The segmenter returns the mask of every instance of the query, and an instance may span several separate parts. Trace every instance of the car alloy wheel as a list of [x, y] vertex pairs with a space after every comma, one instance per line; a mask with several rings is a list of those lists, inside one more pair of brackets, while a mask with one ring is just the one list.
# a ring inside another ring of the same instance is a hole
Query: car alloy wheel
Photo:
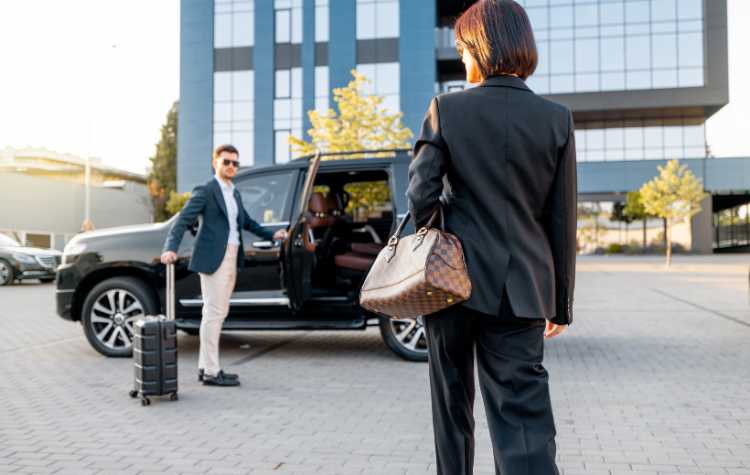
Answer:
[[4, 260], [0, 260], [0, 286], [8, 285], [12, 282], [13, 278], [13, 270], [11, 266]]
[[90, 320], [94, 334], [101, 344], [111, 350], [127, 350], [131, 348], [133, 339], [135, 321], [145, 315], [142, 303], [131, 293], [125, 289], [115, 288], [102, 293], [91, 308]]
[[387, 346], [395, 353], [399, 356], [410, 361], [427, 361], [427, 340], [423, 317], [420, 316], [415, 318], [385, 319], [381, 319], [381, 333]]

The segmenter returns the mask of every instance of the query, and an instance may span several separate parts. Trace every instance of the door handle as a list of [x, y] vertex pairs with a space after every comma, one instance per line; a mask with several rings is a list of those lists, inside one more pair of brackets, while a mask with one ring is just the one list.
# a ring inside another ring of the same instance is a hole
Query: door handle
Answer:
[[253, 248], [264, 249], [271, 249], [273, 246], [273, 242], [269, 241], [256, 241], [251, 244]]

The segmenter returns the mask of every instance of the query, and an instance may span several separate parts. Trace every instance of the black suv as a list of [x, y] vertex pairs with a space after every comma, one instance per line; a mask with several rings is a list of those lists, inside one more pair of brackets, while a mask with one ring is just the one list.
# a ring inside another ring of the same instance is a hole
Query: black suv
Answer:
[[[408, 210], [405, 196], [409, 158], [408, 151], [393, 151], [390, 158], [353, 158], [346, 156], [305, 157], [283, 165], [255, 168], [239, 172], [234, 181], [250, 217], [272, 230], [289, 228], [290, 237], [282, 244], [265, 241], [249, 233], [245, 234], [245, 268], [239, 272], [224, 330], [283, 330], [287, 329], [360, 330], [378, 324], [386, 345], [402, 358], [414, 361], [426, 361], [426, 339], [421, 319], [389, 320], [364, 311], [358, 304], [358, 294], [363, 278], [397, 222]], [[173, 218], [165, 223], [114, 228], [81, 234], [67, 244], [57, 276], [57, 312], [62, 318], [82, 322], [86, 337], [96, 350], [107, 356], [127, 356], [131, 354], [134, 321], [143, 315], [164, 313], [165, 268], [158, 260]], [[176, 267], [176, 317], [179, 328], [190, 334], [198, 334], [202, 303], [199, 276], [187, 268], [198, 226], [197, 222], [186, 234], [180, 247]], [[358, 152], [360, 156], [371, 157], [373, 152]]]

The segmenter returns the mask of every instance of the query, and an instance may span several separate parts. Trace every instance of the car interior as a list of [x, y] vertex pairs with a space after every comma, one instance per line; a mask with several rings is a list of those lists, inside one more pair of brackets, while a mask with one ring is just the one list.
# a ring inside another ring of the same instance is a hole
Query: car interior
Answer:
[[318, 173], [306, 212], [306, 237], [304, 244], [307, 251], [314, 254], [315, 258], [312, 279], [314, 297], [345, 296], [354, 299], [366, 275], [380, 250], [385, 246], [394, 222], [394, 213], [388, 174], [381, 170], [338, 173]]

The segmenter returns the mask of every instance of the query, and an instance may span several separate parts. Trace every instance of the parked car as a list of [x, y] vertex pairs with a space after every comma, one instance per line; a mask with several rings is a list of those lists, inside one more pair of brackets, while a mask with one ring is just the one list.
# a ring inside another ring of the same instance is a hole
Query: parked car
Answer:
[[62, 255], [59, 251], [32, 247], [25, 247], [7, 235], [0, 234], [0, 286], [5, 286], [17, 281], [37, 279], [44, 283], [55, 281], [56, 269], [60, 263]]
[[[426, 337], [421, 319], [389, 320], [363, 310], [358, 304], [359, 289], [370, 266], [407, 208], [406, 198], [408, 151], [397, 151], [392, 158], [385, 158], [307, 157], [286, 164], [249, 169], [239, 172], [234, 181], [250, 217], [272, 230], [288, 228], [290, 236], [283, 244], [270, 242], [245, 232], [245, 268], [240, 270], [224, 330], [363, 330], [377, 324], [387, 346], [400, 357], [414, 361], [426, 361]], [[145, 314], [157, 314], [164, 311], [165, 269], [159, 259], [166, 236], [175, 217], [163, 223], [100, 230], [79, 235], [66, 246], [57, 281], [57, 312], [62, 318], [81, 322], [86, 336], [93, 348], [107, 356], [131, 356], [134, 321]], [[178, 252], [176, 267], [176, 319], [178, 327], [189, 334], [198, 334], [202, 303], [199, 276], [187, 269], [198, 227], [197, 223], [186, 234]]]

